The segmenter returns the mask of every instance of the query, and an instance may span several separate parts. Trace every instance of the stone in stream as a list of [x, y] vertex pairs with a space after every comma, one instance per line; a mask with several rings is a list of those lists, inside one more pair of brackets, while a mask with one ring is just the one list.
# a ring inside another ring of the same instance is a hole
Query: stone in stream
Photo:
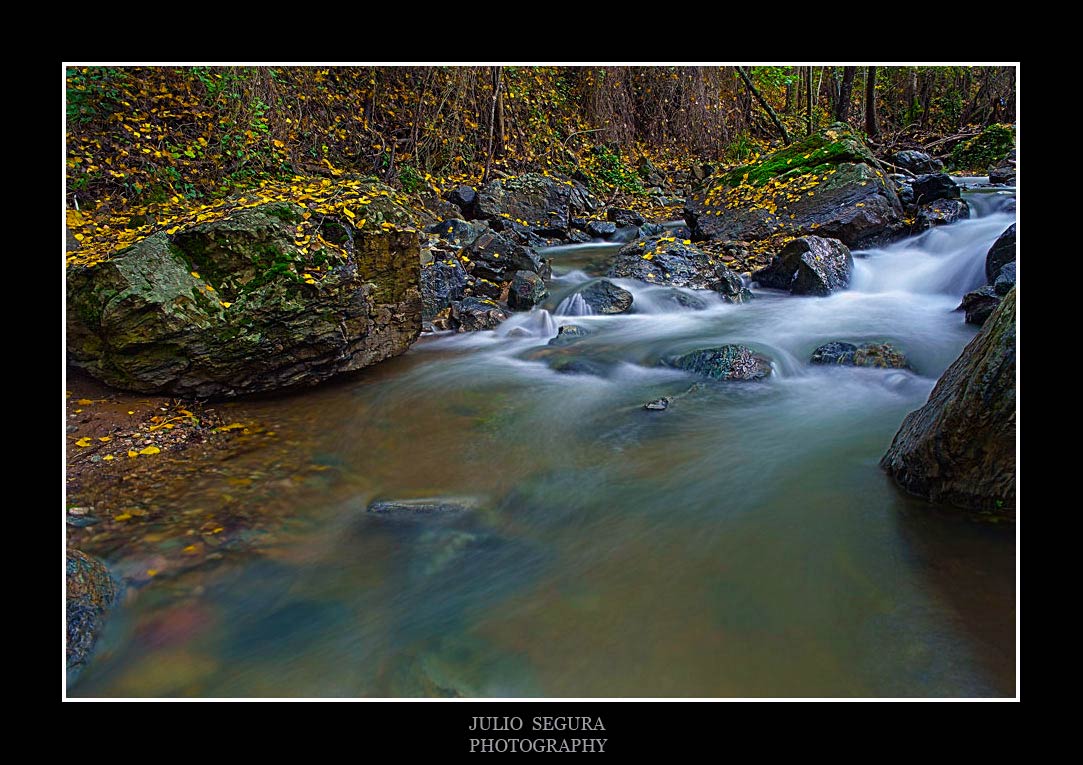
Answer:
[[943, 168], [943, 162], [930, 156], [926, 153], [914, 150], [905, 150], [898, 152], [891, 156], [890, 160], [892, 164], [915, 175], [940, 172]]
[[102, 562], [77, 550], [68, 549], [66, 563], [66, 664], [70, 680], [82, 669], [91, 653], [107, 613], [116, 600], [117, 588], [107, 569]]
[[497, 232], [487, 231], [479, 236], [461, 251], [472, 265], [471, 273], [494, 283], [510, 281], [516, 271], [524, 270], [536, 273], [544, 278], [551, 277], [551, 270], [548, 260], [538, 255], [534, 248], [526, 247]]
[[516, 310], [528, 310], [548, 299], [549, 293], [544, 281], [538, 274], [528, 271], [517, 271], [513, 277], [508, 294], [508, 306]]
[[643, 405], [644, 410], [657, 411], [667, 410], [670, 400], [668, 397], [663, 397], [648, 402]]
[[966, 294], [955, 311], [961, 310], [965, 312], [965, 322], [979, 326], [983, 325], [1000, 303], [1002, 299], [995, 287], [987, 285]]
[[993, 283], [994, 289], [998, 295], [1005, 295], [1015, 286], [1016, 280], [1016, 264], [1014, 261], [1004, 265], [997, 276]]
[[457, 499], [437, 498], [431, 498], [400, 500], [382, 500], [372, 502], [367, 509], [368, 513], [384, 516], [407, 517], [438, 515], [447, 515], [467, 512], [473, 509], [473, 502]]
[[591, 308], [595, 314], [615, 314], [624, 313], [630, 310], [633, 303], [633, 294], [607, 280], [602, 279], [591, 282], [575, 291]]
[[921, 205], [927, 204], [939, 199], [960, 199], [960, 188], [950, 176], [944, 173], [932, 173], [930, 174], [922, 175], [914, 179], [911, 184], [914, 192], [915, 203]]
[[993, 284], [1005, 264], [1016, 261], [1016, 224], [1013, 223], [1000, 235], [991, 247], [986, 256], [985, 271], [988, 283]]
[[910, 365], [906, 355], [888, 343], [875, 343], [869, 342], [858, 345], [835, 341], [818, 347], [813, 353], [810, 362], [814, 364], [899, 369], [909, 369]]
[[994, 166], [991, 166], [988, 170], [989, 183], [1000, 185], [1015, 185], [1016, 181], [1016, 154], [1015, 149], [1012, 149], [1007, 156], [999, 163]]
[[586, 233], [592, 237], [598, 239], [610, 239], [617, 233], [617, 225], [609, 221], [599, 221], [595, 220], [588, 222], [585, 228]]
[[[235, 396], [318, 382], [340, 373], [356, 370], [406, 351], [421, 332], [420, 259], [418, 236], [414, 231], [384, 231], [377, 227], [354, 228], [348, 220], [328, 217], [324, 222], [325, 235], [352, 243], [352, 258], [322, 263], [295, 245], [295, 225], [302, 220], [303, 208], [290, 203], [273, 203], [236, 211], [221, 220], [187, 226], [171, 236], [162, 231], [91, 267], [73, 266], [67, 269], [67, 347], [69, 361], [106, 383], [123, 389], [198, 398]], [[409, 212], [384, 199], [385, 219], [406, 220]], [[302, 269], [314, 275], [306, 281], [297, 276]], [[384, 187], [372, 183], [374, 195]]]
[[968, 219], [970, 211], [967, 201], [960, 199], [939, 199], [930, 203], [922, 205], [918, 213], [916, 221], [916, 229], [923, 230], [939, 225], [944, 225], [954, 223], [960, 220]]
[[496, 301], [488, 298], [467, 297], [451, 306], [451, 316], [455, 321], [459, 332], [479, 331], [493, 329], [509, 317]]
[[767, 241], [766, 250], [778, 249], [784, 240], [809, 234], [838, 239], [849, 247], [865, 247], [890, 241], [904, 233], [903, 208], [892, 183], [861, 139], [845, 124], [837, 123], [793, 144], [764, 156], [747, 165], [711, 176], [703, 187], [688, 198], [684, 209], [685, 219], [693, 233], [693, 239]]
[[807, 236], [789, 242], [767, 267], [753, 273], [753, 279], [765, 287], [789, 290], [792, 294], [825, 296], [836, 290], [848, 287], [854, 267], [852, 254], [847, 246], [838, 240], [814, 236]]
[[691, 352], [678, 357], [671, 362], [673, 366], [718, 380], [731, 381], [752, 381], [764, 379], [771, 374], [771, 363], [770, 359], [746, 346], [730, 344]]
[[590, 330], [580, 325], [569, 324], [559, 327], [557, 335], [548, 341], [548, 345], [553, 346], [566, 346], [576, 342], [592, 334]]
[[1016, 425], [1015, 290], [1011, 291], [952, 365], [941, 376], [924, 406], [907, 415], [880, 464], [906, 490], [931, 500], [1007, 516], [1013, 516], [1016, 496]]
[[449, 307], [454, 302], [462, 299], [465, 289], [470, 283], [470, 278], [462, 264], [454, 257], [441, 257], [422, 267], [420, 277], [420, 289], [422, 300], [422, 316], [425, 321], [431, 321], [443, 310]]
[[607, 275], [613, 277], [632, 278], [654, 285], [713, 290], [721, 294], [727, 302], [740, 303], [751, 299], [751, 294], [744, 286], [740, 276], [725, 266], [720, 259], [688, 242], [671, 237], [657, 237], [633, 242], [620, 249], [609, 265]]

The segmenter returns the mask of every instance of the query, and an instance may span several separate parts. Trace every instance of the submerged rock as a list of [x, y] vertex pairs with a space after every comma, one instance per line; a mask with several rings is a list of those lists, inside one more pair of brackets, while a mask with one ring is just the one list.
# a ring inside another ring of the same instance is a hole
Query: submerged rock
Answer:
[[910, 369], [909, 361], [905, 355], [889, 343], [875, 343], [869, 342], [858, 345], [836, 341], [818, 347], [813, 353], [810, 362], [814, 364], [901, 369]]
[[509, 317], [496, 301], [486, 298], [468, 297], [451, 306], [451, 316], [455, 321], [459, 332], [477, 331], [493, 329]]
[[717, 347], [698, 350], [680, 356], [673, 360], [673, 366], [718, 380], [737, 381], [751, 381], [763, 379], [771, 374], [771, 363], [770, 359], [746, 346], [740, 345], [725, 345]]
[[719, 292], [727, 302], [741, 303], [751, 298], [751, 294], [743, 285], [740, 276], [725, 266], [721, 260], [691, 244], [671, 237], [660, 237], [629, 243], [614, 256], [606, 275], [613, 277], [632, 278], [655, 285], [707, 289]]
[[527, 310], [543, 302], [548, 298], [549, 292], [543, 280], [538, 274], [528, 271], [517, 271], [512, 280], [508, 296], [508, 307], [519, 310]]
[[444, 515], [467, 512], [473, 509], [472, 505], [461, 500], [441, 498], [432, 498], [397, 500], [382, 500], [371, 503], [367, 509], [368, 513], [387, 516], [411, 516]]
[[117, 589], [108, 571], [102, 562], [77, 550], [68, 549], [66, 564], [66, 663], [69, 673], [77, 673], [85, 664], [93, 648], [108, 611], [116, 599]]
[[1004, 515], [1014, 515], [1016, 474], [1015, 293], [1013, 289], [954, 363], [941, 376], [925, 405], [907, 415], [880, 464], [908, 491], [931, 500]]
[[991, 247], [986, 256], [985, 272], [987, 279], [990, 284], [994, 283], [1002, 268], [1005, 264], [1016, 261], [1016, 224], [1013, 223], [1000, 235]]
[[633, 303], [633, 294], [607, 280], [602, 279], [591, 282], [575, 291], [592, 310], [596, 314], [615, 314], [624, 313], [630, 310]]
[[576, 342], [592, 334], [590, 330], [580, 325], [569, 324], [559, 327], [557, 335], [548, 341], [548, 345], [553, 346], [565, 346]]
[[765, 156], [748, 165], [711, 176], [704, 188], [688, 198], [684, 215], [696, 239], [759, 241], [798, 237], [810, 234], [838, 239], [850, 247], [870, 246], [891, 240], [903, 231], [903, 209], [894, 187], [861, 139], [846, 125], [837, 123], [785, 148]]
[[[420, 257], [416, 232], [387, 232], [375, 227], [354, 229], [348, 221], [325, 220], [325, 235], [350, 243], [354, 255], [348, 260], [331, 259], [317, 272], [313, 254], [302, 253], [294, 243], [294, 226], [304, 211], [294, 204], [275, 203], [235, 212], [224, 220], [194, 225], [171, 236], [158, 232], [94, 267], [71, 267], [67, 273], [67, 344], [69, 361], [102, 381], [119, 388], [199, 398], [232, 396], [318, 382], [341, 372], [352, 371], [404, 352], [421, 332]], [[304, 269], [314, 276], [304, 281], [298, 273]]]
[[658, 411], [666, 410], [669, 406], [670, 400], [668, 397], [663, 397], [646, 403], [642, 406], [645, 410]]
[[753, 274], [753, 279], [766, 287], [789, 290], [792, 294], [825, 296], [836, 290], [848, 287], [854, 268], [852, 255], [848, 247], [838, 240], [814, 236], [807, 236], [789, 242], [767, 267]]
[[961, 304], [955, 309], [965, 311], [965, 322], [979, 326], [983, 325], [1000, 303], [1002, 298], [993, 286], [985, 286], [964, 295]]

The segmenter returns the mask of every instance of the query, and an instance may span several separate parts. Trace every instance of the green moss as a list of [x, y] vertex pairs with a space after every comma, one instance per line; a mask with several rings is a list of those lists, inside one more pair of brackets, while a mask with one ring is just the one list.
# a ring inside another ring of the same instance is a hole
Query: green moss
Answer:
[[771, 154], [759, 161], [735, 168], [721, 176], [721, 183], [731, 187], [739, 185], [743, 182], [755, 186], [762, 186], [774, 178], [790, 178], [814, 172], [823, 172], [840, 163], [859, 163], [872, 161], [872, 155], [846, 125], [836, 124], [797, 143]]
[[988, 127], [979, 135], [965, 142], [956, 145], [952, 153], [952, 169], [972, 170], [984, 172], [988, 167], [1004, 159], [1014, 146], [1014, 132], [1011, 125], [997, 124]]
[[268, 204], [258, 209], [268, 216], [274, 217], [286, 223], [295, 224], [303, 220], [300, 208], [290, 203]]

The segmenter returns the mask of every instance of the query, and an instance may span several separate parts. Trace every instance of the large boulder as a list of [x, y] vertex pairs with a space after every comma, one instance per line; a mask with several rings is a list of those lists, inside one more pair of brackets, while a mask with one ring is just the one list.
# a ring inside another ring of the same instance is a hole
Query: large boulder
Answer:
[[943, 168], [943, 162], [923, 152], [912, 150], [904, 150], [896, 153], [890, 158], [893, 165], [915, 175], [940, 172]]
[[922, 205], [941, 199], [959, 199], [961, 194], [960, 188], [950, 176], [944, 173], [934, 173], [920, 176], [914, 179], [911, 184], [913, 190], [915, 204]]
[[94, 646], [108, 610], [116, 600], [117, 588], [108, 571], [102, 562], [77, 550], [68, 549], [66, 564], [66, 665], [69, 672], [78, 672], [85, 664]]
[[940, 378], [925, 405], [907, 415], [880, 463], [906, 490], [934, 501], [1006, 515], [1014, 514], [1016, 470], [1016, 357], [1015, 291], [1010, 292], [980, 332]]
[[624, 313], [630, 310], [633, 302], [633, 294], [607, 280], [602, 279], [591, 282], [575, 291], [591, 309], [594, 314], [615, 314]]
[[505, 235], [491, 231], [487, 231], [479, 236], [468, 246], [463, 249], [462, 254], [468, 258], [468, 269], [474, 275], [496, 283], [509, 282], [517, 271], [529, 271], [545, 278], [551, 277], [551, 268], [548, 261], [540, 256], [533, 248], [521, 245]]
[[531, 229], [535, 234], [545, 237], [566, 237], [571, 217], [576, 214], [593, 212], [601, 207], [601, 203], [578, 181], [563, 181], [555, 178], [534, 173], [528, 173], [523, 175], [489, 182], [478, 190], [474, 204], [473, 213], [478, 219], [493, 220], [502, 218], [520, 222]]
[[469, 223], [459, 218], [449, 218], [438, 222], [425, 228], [425, 232], [434, 234], [453, 248], [460, 248], [468, 245], [478, 237], [486, 228], [484, 223], [480, 222]]
[[753, 274], [753, 279], [765, 287], [789, 290], [792, 294], [825, 296], [836, 290], [848, 287], [854, 268], [853, 257], [848, 247], [838, 240], [814, 236], [806, 236], [789, 242], [767, 267]]
[[234, 396], [317, 382], [339, 373], [355, 370], [404, 352], [421, 332], [420, 259], [417, 234], [412, 231], [387, 231], [375, 226], [356, 228], [348, 221], [328, 219], [322, 223], [325, 237], [339, 237], [353, 249], [348, 260], [326, 250], [296, 246], [294, 224], [302, 219], [303, 209], [289, 203], [275, 203], [239, 211], [222, 220], [194, 225], [171, 236], [157, 233], [93, 267], [72, 267], [67, 274], [67, 344], [69, 360], [104, 382], [120, 388], [200, 398]]
[[771, 363], [770, 359], [746, 346], [729, 344], [718, 347], [698, 350], [680, 356], [672, 360], [672, 366], [714, 379], [726, 381], [754, 381], [763, 379], [771, 374]]
[[454, 257], [444, 256], [424, 265], [420, 274], [420, 289], [423, 307], [422, 316], [425, 321], [430, 321], [443, 310], [464, 296], [466, 288], [470, 282], [468, 274], [460, 262]]
[[496, 301], [486, 298], [468, 297], [451, 306], [451, 316], [455, 323], [458, 332], [467, 332], [493, 329], [509, 317], [504, 310]]
[[711, 290], [718, 292], [729, 302], [743, 302], [751, 299], [751, 293], [744, 287], [740, 276], [725, 266], [721, 259], [685, 241], [669, 237], [658, 237], [630, 243], [618, 251], [611, 262], [607, 274], [611, 277], [635, 279], [656, 285]]
[[1003, 266], [1008, 263], [1016, 261], [1016, 224], [1013, 223], [1001, 234], [991, 247], [987, 254], [986, 259], [985, 271], [987, 279], [990, 284], [994, 283]]
[[863, 142], [848, 127], [840, 122], [805, 139], [741, 167], [711, 177], [703, 189], [693, 194], [685, 205], [685, 218], [697, 239], [760, 241], [775, 241], [812, 234], [839, 239], [850, 247], [864, 247], [892, 240], [904, 231], [903, 209], [894, 186]]

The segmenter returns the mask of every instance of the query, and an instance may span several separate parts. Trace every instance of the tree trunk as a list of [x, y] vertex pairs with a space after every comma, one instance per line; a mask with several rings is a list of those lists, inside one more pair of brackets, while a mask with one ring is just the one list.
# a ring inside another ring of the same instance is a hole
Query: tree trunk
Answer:
[[736, 70], [749, 91], [756, 99], [768, 114], [774, 125], [779, 132], [783, 140], [784, 144], [788, 145], [791, 142], [785, 127], [774, 110], [770, 105], [754, 86], [750, 78], [741, 66], [735, 66]]
[[853, 83], [857, 67], [849, 66], [844, 67], [843, 76], [835, 112], [836, 121], [847, 123], [849, 118], [850, 104], [852, 96]]
[[496, 114], [497, 136], [497, 155], [503, 157], [505, 152], [505, 139], [504, 101], [502, 83], [502, 67], [494, 67], [494, 87], [496, 95]]
[[813, 103], [812, 86], [812, 79], [813, 67], [809, 66], [807, 69], [806, 94], [806, 111], [807, 135], [810, 137], [813, 131], [812, 110]]
[[867, 67], [866, 86], [866, 107], [865, 111], [866, 131], [867, 136], [874, 139], [878, 137], [879, 133], [879, 129], [876, 110], [876, 95], [875, 90], [877, 71], [877, 67], [873, 66]]

